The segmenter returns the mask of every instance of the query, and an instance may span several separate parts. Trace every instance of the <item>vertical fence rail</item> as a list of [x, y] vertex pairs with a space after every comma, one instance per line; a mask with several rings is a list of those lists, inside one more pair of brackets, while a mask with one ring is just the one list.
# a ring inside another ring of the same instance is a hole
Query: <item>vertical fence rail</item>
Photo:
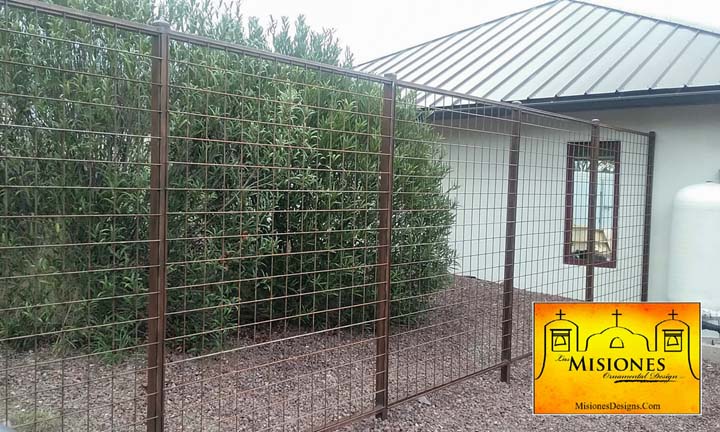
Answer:
[[513, 302], [516, 228], [518, 199], [519, 158], [520, 154], [521, 124], [521, 111], [516, 107], [512, 111], [512, 118], [513, 122], [511, 143], [509, 152], [507, 204], [504, 267], [503, 288], [501, 360], [504, 364], [501, 369], [501, 381], [506, 383], [509, 379], [510, 360], [512, 356], [512, 346]]
[[650, 131], [648, 138], [648, 149], [646, 166], [645, 187], [645, 206], [644, 213], [643, 236], [642, 269], [641, 294], [641, 301], [648, 301], [649, 274], [651, 219], [653, 184], [655, 144], [656, 132]]
[[168, 142], [168, 97], [169, 81], [168, 60], [169, 51], [168, 24], [161, 22], [157, 22], [160, 32], [153, 39], [152, 87], [151, 98], [152, 119], [151, 130], [151, 184], [150, 199], [151, 203], [150, 234], [150, 262], [148, 316], [148, 332], [149, 336], [148, 355], [147, 428], [148, 432], [161, 432], [163, 428], [164, 374], [164, 354], [167, 254], [167, 188]]
[[[142, 25], [29, 0], [5, 0], [3, 6], [31, 12], [28, 23], [45, 14], [71, 25], [88, 24], [87, 35], [34, 33], [25, 28], [1, 28], [7, 39], [39, 47], [102, 52], [74, 69], [59, 56], [36, 62], [8, 50], [0, 62], [9, 72], [37, 68], [71, 83], [74, 76], [111, 83], [98, 103], [92, 91], [69, 99], [36, 73], [30, 87], [9, 83], [0, 89], [0, 176], [3, 207], [0, 229], [20, 238], [0, 245], [5, 262], [0, 274], [4, 288], [0, 310], [8, 317], [51, 309], [68, 315], [104, 305], [113, 315], [107, 320], [54, 324], [44, 330], [31, 323], [0, 336], [5, 419], [34, 411], [22, 426], [38, 430], [43, 423], [65, 430], [272, 430], [329, 430], [372, 415], [386, 419], [389, 407], [499, 367], [503, 383], [509, 381], [511, 362], [531, 354], [531, 301], [599, 300], [620, 295], [624, 300], [648, 299], [651, 208], [655, 136], [428, 87], [250, 49], [170, 30], [167, 24]], [[620, 236], [613, 230], [613, 248], [624, 267], [604, 267], [595, 255], [596, 230], [603, 230], [599, 165], [608, 135], [623, 142], [623, 190], [615, 183], [614, 196], [622, 194]], [[573, 183], [570, 144], [588, 146], [588, 125], [591, 129], [588, 159], [587, 214], [586, 240], [572, 266], [563, 262], [563, 233], [572, 241], [573, 207], [562, 204]], [[61, 298], [22, 299], [23, 288], [43, 283], [53, 295], [64, 286], [81, 285], [88, 290]], [[132, 309], [133, 339], [118, 345], [115, 325], [122, 329], [117, 306]], [[76, 359], [47, 349], [53, 341], [79, 333]], [[12, 262], [35, 261], [50, 254], [56, 262], [53, 269], [13, 266]], [[120, 50], [102, 39], [103, 32], [137, 41]], [[117, 274], [140, 282], [123, 287], [120, 277], [108, 279], [109, 291], [102, 292], [100, 275]], [[7, 115], [27, 100], [34, 101], [32, 118]], [[68, 127], [69, 114], [87, 113], [92, 120]], [[134, 220], [134, 235], [118, 231], [119, 220]], [[43, 205], [49, 189], [58, 189], [62, 199]], [[94, 225], [111, 228], [111, 237], [87, 232]], [[133, 103], [114, 97], [138, 86]], [[103, 336], [112, 344], [98, 352], [91, 343]], [[114, 151], [133, 146], [135, 152], [117, 160]], [[100, 354], [115, 354], [119, 363], [105, 364]], [[93, 120], [106, 110], [114, 113], [101, 123]], [[124, 260], [111, 255], [129, 244]], [[40, 396], [61, 392], [59, 403]], [[111, 184], [110, 174], [120, 175], [125, 183]], [[75, 181], [67, 177], [71, 170], [85, 173]], [[19, 235], [27, 229], [41, 230], [26, 238]], [[79, 369], [77, 384], [65, 379]], [[79, 218], [71, 230], [61, 223]], [[72, 136], [79, 149], [66, 148]], [[138, 356], [120, 354], [137, 348]]]
[[377, 416], [383, 419], [387, 417], [389, 401], [388, 388], [389, 354], [390, 294], [391, 280], [390, 276], [391, 264], [391, 250], [392, 218], [394, 134], [396, 86], [393, 75], [389, 75], [393, 82], [384, 84], [383, 93], [383, 104], [381, 130], [382, 139], [380, 161], [380, 186], [379, 207], [380, 211], [379, 226], [379, 240], [377, 278], [376, 333], [376, 408], [382, 408]]
[[588, 217], [587, 240], [587, 254], [586, 275], [585, 280], [586, 284], [585, 289], [585, 301], [593, 302], [595, 296], [594, 292], [595, 282], [595, 250], [597, 205], [599, 150], [599, 122], [594, 119], [591, 128], [591, 139], [589, 152], [590, 156], [590, 170], [588, 200]]

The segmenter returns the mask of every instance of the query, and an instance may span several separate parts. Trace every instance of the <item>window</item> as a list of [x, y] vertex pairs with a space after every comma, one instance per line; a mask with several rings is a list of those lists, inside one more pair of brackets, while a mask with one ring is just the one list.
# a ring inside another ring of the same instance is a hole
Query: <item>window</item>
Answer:
[[682, 330], [664, 330], [664, 350], [667, 352], [682, 352]]
[[551, 346], [552, 351], [557, 352], [570, 352], [570, 329], [552, 329], [551, 332], [552, 343]]
[[614, 349], [622, 349], [624, 348], [624, 344], [623, 340], [619, 337], [614, 337], [611, 341], [609, 348]]
[[592, 257], [595, 267], [615, 267], [617, 248], [619, 193], [620, 145], [619, 141], [601, 141], [599, 145], [597, 176], [597, 192], [595, 206], [595, 234], [594, 249], [591, 254], [588, 249], [588, 217], [590, 213], [590, 183], [591, 173], [590, 142], [577, 142], [568, 144], [566, 187], [566, 201], [564, 259], [565, 264], [587, 265]]

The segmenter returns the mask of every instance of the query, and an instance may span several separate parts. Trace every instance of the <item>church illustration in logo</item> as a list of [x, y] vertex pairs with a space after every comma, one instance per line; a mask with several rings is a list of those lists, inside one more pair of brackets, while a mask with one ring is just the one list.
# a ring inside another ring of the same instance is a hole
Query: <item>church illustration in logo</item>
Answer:
[[533, 364], [534, 414], [701, 414], [700, 381], [701, 370], [700, 347], [700, 303], [593, 303], [587, 302], [545, 303], [535, 302], [534, 307], [534, 339]]
[[[668, 318], [661, 320], [654, 325], [654, 334], [647, 336], [634, 331], [621, 323], [623, 314], [618, 307], [608, 318], [609, 326], [584, 338], [580, 327], [562, 308], [558, 308], [554, 319], [544, 325], [542, 335], [536, 335], [536, 339], [542, 337], [542, 352], [535, 351], [535, 356], [542, 356], [542, 360], [535, 372], [535, 380], [540, 379], [548, 368], [559, 367], [568, 370], [596, 371], [612, 373], [632, 373], [652, 371], [666, 371], [674, 373], [685, 372], [696, 380], [701, 379], [696, 361], [692, 358], [694, 341], [690, 334], [691, 326], [679, 316], [675, 309], [669, 309], [667, 314]], [[643, 379], [637, 379], [633, 381], [652, 381], [652, 375]], [[615, 382], [625, 382], [630, 380], [619, 380]]]

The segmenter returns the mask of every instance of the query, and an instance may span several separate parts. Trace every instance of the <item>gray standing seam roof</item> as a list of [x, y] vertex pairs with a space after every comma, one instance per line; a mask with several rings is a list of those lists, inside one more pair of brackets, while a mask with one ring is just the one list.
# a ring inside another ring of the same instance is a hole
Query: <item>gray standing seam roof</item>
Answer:
[[356, 69], [375, 74], [394, 73], [401, 80], [495, 100], [528, 102], [608, 95], [620, 96], [659, 91], [720, 89], [720, 33], [575, 0], [556, 0], [423, 43], [360, 65]]

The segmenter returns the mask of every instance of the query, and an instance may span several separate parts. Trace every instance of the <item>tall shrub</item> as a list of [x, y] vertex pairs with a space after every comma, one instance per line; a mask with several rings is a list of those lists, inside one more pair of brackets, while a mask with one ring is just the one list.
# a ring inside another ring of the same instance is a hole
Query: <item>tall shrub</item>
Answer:
[[[348, 325], [372, 319], [374, 307], [353, 308], [374, 298], [378, 208], [379, 139], [382, 90], [377, 84], [306, 68], [174, 42], [171, 47], [170, 137], [169, 150], [168, 337], [182, 349], [208, 349], [255, 321], [287, 329], [286, 316], [298, 317], [289, 323], [299, 329]], [[150, 57], [150, 41], [147, 37], [7, 7], [0, 15], [3, 27], [14, 31], [0, 33], [0, 58], [6, 62], [0, 87], [0, 117], [4, 125], [0, 135], [0, 176], [6, 186], [0, 192], [5, 211], [0, 239], [4, 255], [0, 331], [15, 347], [26, 348], [42, 343], [104, 351], [137, 345], [146, 338], [148, 267], [149, 203]], [[396, 304], [395, 313], [413, 313], [423, 309], [429, 294], [444, 286], [442, 277], [454, 260], [447, 240], [453, 219], [452, 204], [441, 182], [447, 171], [439, 161], [440, 138], [419, 115], [409, 93], [398, 107], [395, 184], [393, 227], [427, 229], [395, 229], [394, 259], [421, 263], [393, 268], [393, 295], [413, 299]], [[292, 27], [285, 18], [265, 31], [254, 17], [247, 20], [247, 29], [236, 4], [172, 0], [161, 11], [174, 29], [338, 65], [342, 52], [331, 31], [313, 32], [300, 17]], [[152, 2], [116, 1], [109, 5], [82, 0], [67, 2], [70, 6], [148, 23], [156, 13]], [[418, 207], [415, 191], [422, 194], [422, 212], [402, 211]], [[44, 334], [43, 338], [22, 338], [30, 334]], [[341, 63], [350, 66], [348, 55]]]

